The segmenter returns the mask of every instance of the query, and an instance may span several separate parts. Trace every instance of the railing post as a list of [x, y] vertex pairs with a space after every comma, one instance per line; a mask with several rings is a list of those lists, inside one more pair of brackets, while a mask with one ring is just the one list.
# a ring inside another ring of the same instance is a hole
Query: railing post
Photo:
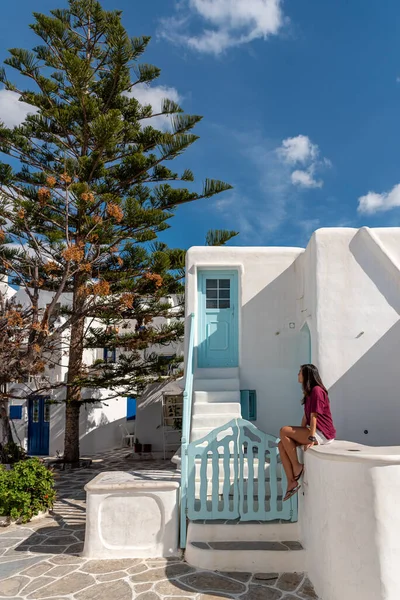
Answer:
[[180, 500], [180, 544], [181, 548], [186, 548], [187, 526], [187, 498], [188, 476], [188, 445], [190, 441], [191, 414], [192, 409], [194, 358], [194, 314], [191, 313], [189, 323], [189, 339], [187, 361], [185, 368], [185, 383], [183, 399], [183, 414], [182, 427], [181, 450], [181, 477]]

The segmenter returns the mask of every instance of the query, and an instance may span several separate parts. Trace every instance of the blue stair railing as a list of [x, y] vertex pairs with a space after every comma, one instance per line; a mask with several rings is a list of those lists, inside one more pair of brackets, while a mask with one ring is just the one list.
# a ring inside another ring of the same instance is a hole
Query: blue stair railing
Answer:
[[188, 477], [188, 448], [190, 441], [191, 419], [192, 413], [193, 391], [194, 369], [194, 314], [192, 313], [189, 319], [189, 326], [187, 329], [189, 336], [188, 352], [185, 367], [185, 377], [184, 384], [183, 407], [182, 433], [181, 444], [181, 476], [180, 499], [180, 548], [186, 548], [187, 524], [187, 499]]

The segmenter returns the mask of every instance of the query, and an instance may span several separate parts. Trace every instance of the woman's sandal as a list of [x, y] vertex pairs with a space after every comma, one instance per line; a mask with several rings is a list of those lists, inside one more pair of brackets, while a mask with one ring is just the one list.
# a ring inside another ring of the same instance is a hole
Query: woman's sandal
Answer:
[[304, 465], [303, 465], [301, 470], [297, 477], [293, 478], [296, 480], [294, 481], [299, 481], [302, 476], [303, 476], [304, 472]]
[[302, 486], [298, 485], [296, 487], [291, 490], [288, 491], [283, 499], [283, 501], [287, 501], [288, 500], [297, 493], [301, 487]]

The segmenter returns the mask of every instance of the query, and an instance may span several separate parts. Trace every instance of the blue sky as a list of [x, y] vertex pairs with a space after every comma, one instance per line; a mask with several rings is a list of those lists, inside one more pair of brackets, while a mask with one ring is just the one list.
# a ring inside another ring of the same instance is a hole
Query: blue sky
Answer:
[[[151, 90], [141, 90], [143, 99], [157, 103], [163, 95], [179, 99], [186, 112], [205, 115], [196, 132], [202, 137], [180, 160], [181, 165], [192, 169], [200, 186], [205, 177], [219, 178], [233, 184], [234, 190], [218, 197], [179, 208], [165, 239], [173, 246], [202, 245], [208, 228], [232, 228], [241, 232], [233, 244], [305, 246], [314, 228], [332, 226], [400, 226], [400, 36], [400, 4], [394, 0], [381, 3], [362, 0], [284, 0], [118, 0], [102, 0], [106, 9], [122, 8], [124, 24], [131, 35], [151, 35], [153, 39], [144, 59], [160, 67], [163, 73]], [[43, 12], [66, 5], [65, 0], [20, 0], [3, 3], [0, 27], [0, 60], [5, 58], [9, 47], [32, 47], [37, 41], [28, 28], [33, 10]], [[18, 118], [19, 106], [0, 90], [0, 118]]]

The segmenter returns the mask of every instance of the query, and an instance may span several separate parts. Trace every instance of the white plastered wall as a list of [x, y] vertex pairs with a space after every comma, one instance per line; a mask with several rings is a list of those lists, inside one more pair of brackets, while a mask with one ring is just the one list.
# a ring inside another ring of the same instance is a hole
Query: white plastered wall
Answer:
[[[302, 324], [298, 296], [298, 268], [294, 261], [305, 251], [297, 248], [247, 248], [237, 247], [215, 248], [194, 247], [187, 252], [186, 304], [186, 325], [192, 312], [198, 315], [197, 304], [197, 274], [199, 269], [237, 269], [239, 276], [239, 303], [241, 308], [239, 323], [239, 360], [241, 389], [256, 390], [258, 412], [256, 425], [269, 433], [277, 435], [281, 426], [288, 423], [295, 424], [301, 420], [302, 409], [300, 404], [301, 394], [297, 381], [298, 365], [309, 360], [309, 337], [299, 332]], [[188, 334], [184, 340], [188, 344]]]

